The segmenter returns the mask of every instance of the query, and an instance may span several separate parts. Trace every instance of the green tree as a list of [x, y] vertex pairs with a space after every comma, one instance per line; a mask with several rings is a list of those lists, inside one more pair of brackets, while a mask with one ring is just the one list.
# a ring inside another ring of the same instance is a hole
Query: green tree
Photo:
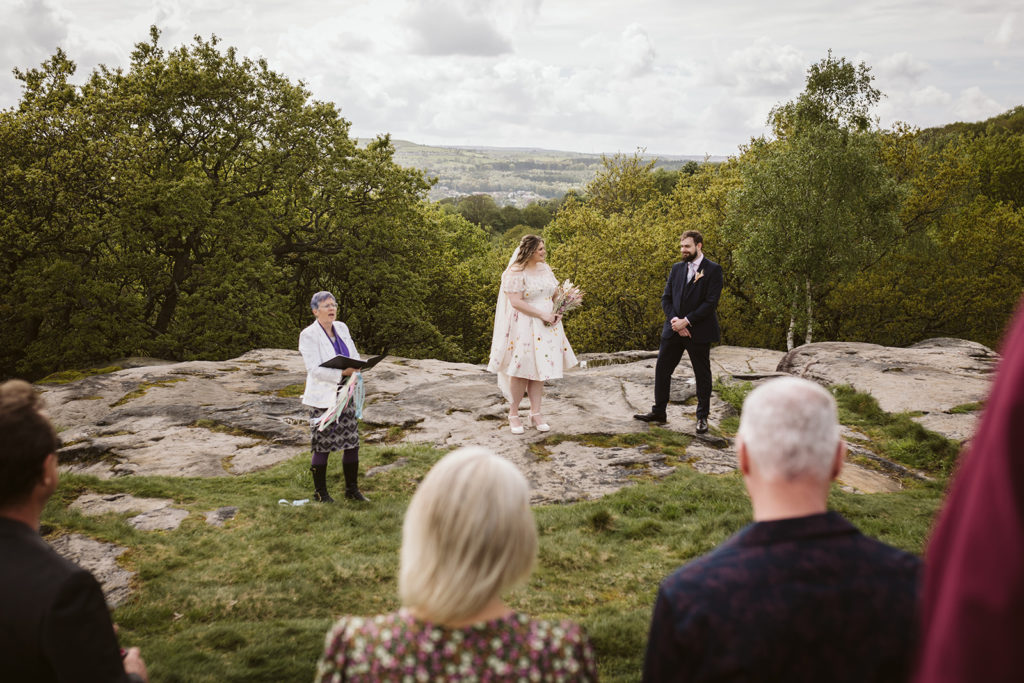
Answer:
[[638, 210], [654, 197], [658, 191], [655, 174], [653, 170], [655, 161], [644, 161], [639, 152], [632, 155], [617, 154], [610, 157], [602, 156], [602, 166], [586, 189], [587, 202], [598, 212], [607, 216], [619, 213], [630, 213]]
[[545, 232], [550, 254], [549, 259], [558, 277], [571, 279], [585, 291], [584, 305], [566, 319], [567, 333], [577, 351], [612, 351], [655, 346], [663, 319], [660, 298], [669, 266], [675, 258], [679, 233], [678, 226], [666, 218], [666, 208], [654, 181], [652, 165], [635, 156], [606, 158], [603, 169], [586, 188], [587, 203], [569, 197]]
[[[1013, 157], [1003, 159], [1014, 141], [1000, 138], [1015, 134], [1003, 126], [984, 124], [937, 137], [935, 131], [915, 131], [903, 126], [885, 135], [886, 162], [901, 188], [900, 238], [879, 263], [840, 285], [831, 296], [832, 324], [840, 338], [857, 338], [889, 345], [906, 345], [928, 337], [947, 336], [972, 339], [995, 347], [1024, 288], [1024, 244], [1020, 225], [1024, 213], [1019, 205], [1007, 199], [1008, 185], [989, 169], [1013, 167]], [[856, 296], [856, 306], [842, 305]], [[995, 145], [987, 138], [991, 134], [998, 139]]]
[[732, 199], [727, 229], [731, 241], [737, 244], [736, 267], [758, 296], [758, 302], [782, 320], [788, 320], [787, 348], [792, 348], [797, 327], [805, 329], [805, 343], [811, 343], [817, 315], [831, 292], [844, 280], [877, 258], [879, 245], [890, 242], [899, 229], [897, 185], [883, 162], [880, 135], [867, 129], [869, 111], [880, 95], [872, 86], [868, 67], [833, 59], [830, 53], [826, 59], [810, 68], [806, 88], [797, 100], [777, 107], [770, 118], [779, 136], [777, 140], [754, 139], [745, 150], [740, 168], [742, 180]]
[[75, 66], [61, 51], [40, 68], [18, 73], [26, 89], [18, 108], [0, 113], [0, 188], [0, 271], [9, 283], [0, 296], [6, 324], [0, 332], [0, 373], [34, 376], [56, 369], [132, 353], [174, 358], [227, 357], [258, 346], [293, 346], [298, 327], [308, 321], [308, 297], [313, 290], [332, 289], [362, 348], [437, 349], [457, 353], [427, 314], [433, 265], [431, 219], [421, 208], [429, 185], [420, 172], [396, 166], [387, 136], [359, 149], [348, 136], [349, 126], [332, 104], [310, 101], [308, 90], [269, 70], [265, 62], [240, 59], [232, 48], [221, 50], [215, 37], [168, 51], [161, 47], [155, 27], [148, 42], [137, 44], [127, 71], [99, 68], [80, 89], [67, 84]]
[[552, 212], [547, 209], [544, 205], [535, 202], [527, 205], [521, 212], [521, 223], [527, 225], [537, 232], [542, 231], [552, 219]]
[[500, 278], [511, 250], [500, 249], [493, 246], [486, 231], [457, 215], [453, 216], [425, 206], [424, 210], [425, 224], [432, 236], [429, 263], [425, 265], [426, 287], [430, 294], [424, 314], [441, 335], [433, 348], [421, 348], [417, 354], [456, 361], [476, 363], [485, 362], [490, 350], [496, 300]]
[[522, 223], [522, 211], [517, 207], [513, 205], [506, 205], [499, 208], [499, 217], [491, 227], [496, 233], [504, 233], [514, 226], [518, 225]]
[[109, 260], [109, 231], [100, 218], [108, 214], [117, 172], [110, 141], [112, 124], [108, 119], [91, 116], [89, 104], [69, 81], [76, 65], [60, 50], [38, 68], [14, 72], [23, 85], [23, 97], [16, 108], [0, 112], [0, 272], [4, 285], [0, 292], [0, 377], [17, 373], [33, 377], [70, 360], [107, 356], [109, 348], [137, 343], [146, 333], [137, 322], [138, 307], [116, 265]]
[[486, 194], [475, 194], [460, 199], [457, 206], [459, 213], [467, 220], [481, 227], [488, 228], [501, 223], [502, 215], [493, 198]]

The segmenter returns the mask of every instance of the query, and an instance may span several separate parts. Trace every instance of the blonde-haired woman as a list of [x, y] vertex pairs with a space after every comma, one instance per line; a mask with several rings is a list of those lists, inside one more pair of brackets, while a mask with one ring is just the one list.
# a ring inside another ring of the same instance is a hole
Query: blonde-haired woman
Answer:
[[584, 630], [571, 622], [551, 622], [532, 619], [509, 608], [501, 595], [527, 579], [535, 563], [537, 548], [536, 526], [529, 505], [529, 486], [516, 466], [482, 448], [462, 448], [444, 457], [433, 467], [415, 493], [405, 517], [400, 558], [399, 591], [403, 606], [398, 612], [374, 617], [343, 617], [327, 634], [324, 653], [318, 665], [317, 681], [462, 680], [596, 681], [597, 676], [593, 653]]

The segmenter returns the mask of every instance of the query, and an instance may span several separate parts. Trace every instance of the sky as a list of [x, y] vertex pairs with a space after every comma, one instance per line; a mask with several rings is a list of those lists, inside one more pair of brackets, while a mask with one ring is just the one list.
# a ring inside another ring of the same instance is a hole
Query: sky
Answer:
[[828, 54], [869, 65], [884, 98], [874, 112], [884, 128], [898, 121], [921, 127], [984, 119], [1024, 103], [1024, 2], [1018, 0], [341, 0], [0, 0], [0, 109], [16, 106], [22, 90], [11, 69], [36, 67], [61, 46], [77, 64], [80, 82], [98, 65], [127, 66], [134, 43], [147, 41], [150, 24], [162, 29], [161, 45], [170, 48], [214, 34], [245, 57], [266, 58], [274, 71], [306, 84], [315, 99], [335, 102], [358, 138], [390, 133], [393, 138], [433, 145], [529, 147], [592, 153], [634, 153], [728, 156], [753, 137], [767, 133], [766, 121], [772, 106], [795, 98], [804, 87], [807, 68]]

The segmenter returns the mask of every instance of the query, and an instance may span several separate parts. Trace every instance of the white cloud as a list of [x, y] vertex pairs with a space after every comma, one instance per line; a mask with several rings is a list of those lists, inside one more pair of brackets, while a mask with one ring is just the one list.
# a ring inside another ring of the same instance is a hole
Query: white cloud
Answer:
[[989, 41], [1003, 48], [1010, 46], [1013, 38], [1016, 13], [1011, 13], [1004, 16], [999, 25]]
[[952, 100], [952, 96], [947, 92], [933, 85], [928, 85], [926, 87], [911, 91], [909, 95], [910, 102], [916, 107], [944, 106], [949, 104]]
[[[59, 6], [49, 0], [15, 0], [3, 10], [3, 20], [0, 24], [0, 62], [3, 66], [3, 77], [0, 81], [0, 108], [20, 97], [21, 93], [20, 82], [15, 81], [9, 72], [15, 67], [24, 70], [35, 68], [52, 55], [58, 46], [66, 47], [68, 32], [69, 17]], [[76, 55], [68, 55], [74, 60]]]
[[153, 0], [152, 7], [152, 23], [159, 27], [166, 37], [171, 38], [179, 36], [188, 37], [188, 27], [191, 23], [190, 18], [191, 10], [190, 3], [177, 0]]
[[0, 0], [0, 108], [16, 104], [21, 88], [9, 74], [12, 66], [35, 67], [61, 45], [79, 66], [79, 83], [97, 63], [126, 68], [134, 42], [147, 41], [149, 25], [157, 21], [164, 32], [161, 43], [167, 50], [212, 34], [250, 58], [266, 57], [272, 68], [293, 81], [303, 80], [317, 99], [335, 102], [360, 136], [384, 132], [427, 143], [536, 146], [586, 151], [631, 151], [640, 146], [659, 153], [728, 153], [764, 130], [770, 107], [799, 94], [807, 68], [831, 47], [836, 55], [867, 61], [886, 96], [876, 113], [923, 127], [987, 116], [1022, 102], [1020, 73], [1024, 73], [1020, 0], [865, 0], [854, 5], [793, 0], [771, 3], [683, 3], [673, 0], [624, 3], [619, 0], [589, 0], [585, 5], [537, 0], [347, 0], [343, 3], [294, 0], [286, 4], [260, 0]]
[[764, 36], [746, 47], [735, 51], [713, 69], [713, 84], [728, 86], [734, 89], [736, 93], [746, 95], [771, 95], [780, 97], [789, 95], [800, 88], [803, 83], [805, 70], [808, 65], [808, 60], [801, 51], [790, 45], [779, 45]]
[[431, 55], [495, 56], [512, 51], [511, 41], [496, 28], [493, 19], [483, 12], [486, 8], [474, 3], [458, 3], [447, 0], [422, 0], [414, 4], [406, 19], [406, 25], [413, 33], [412, 51], [420, 54]]
[[639, 24], [633, 23], [624, 29], [619, 42], [619, 54], [620, 58], [619, 71], [628, 76], [637, 76], [651, 72], [656, 57], [656, 53], [646, 32]]
[[978, 121], [999, 114], [1009, 108], [1001, 104], [983, 92], [980, 87], [974, 86], [963, 90], [951, 109], [957, 120], [970, 121]]
[[927, 63], [914, 57], [906, 51], [893, 54], [881, 59], [873, 69], [881, 78], [904, 81], [914, 82], [930, 68]]
[[6, 63], [16, 64], [22, 67], [34, 66], [53, 53], [56, 47], [63, 44], [67, 37], [69, 16], [50, 0], [14, 0], [12, 5], [4, 9], [4, 19], [0, 26], [0, 57]]

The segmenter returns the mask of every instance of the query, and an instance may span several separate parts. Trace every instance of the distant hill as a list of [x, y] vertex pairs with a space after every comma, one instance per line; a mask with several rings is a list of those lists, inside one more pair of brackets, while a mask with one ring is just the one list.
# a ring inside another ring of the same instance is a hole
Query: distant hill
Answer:
[[[521, 207], [532, 201], [560, 197], [571, 189], [582, 189], [601, 167], [601, 155], [529, 148], [479, 147], [439, 147], [422, 145], [402, 140], [392, 140], [396, 150], [395, 161], [402, 166], [422, 169], [428, 177], [438, 178], [429, 198], [436, 200], [473, 194], [490, 194], [499, 205], [513, 204]], [[657, 160], [656, 167], [674, 171], [689, 161], [703, 162], [706, 157], [697, 155], [648, 155], [644, 158]], [[721, 162], [725, 157], [708, 157], [708, 161]], [[359, 139], [359, 144], [366, 144], [369, 140]]]
[[976, 137], [990, 131], [1017, 134], [1024, 132], [1024, 105], [1018, 105], [998, 115], [976, 122], [957, 122], [921, 130], [921, 136], [924, 140], [935, 143], [943, 144], [953, 137], [963, 134], [969, 137]]

